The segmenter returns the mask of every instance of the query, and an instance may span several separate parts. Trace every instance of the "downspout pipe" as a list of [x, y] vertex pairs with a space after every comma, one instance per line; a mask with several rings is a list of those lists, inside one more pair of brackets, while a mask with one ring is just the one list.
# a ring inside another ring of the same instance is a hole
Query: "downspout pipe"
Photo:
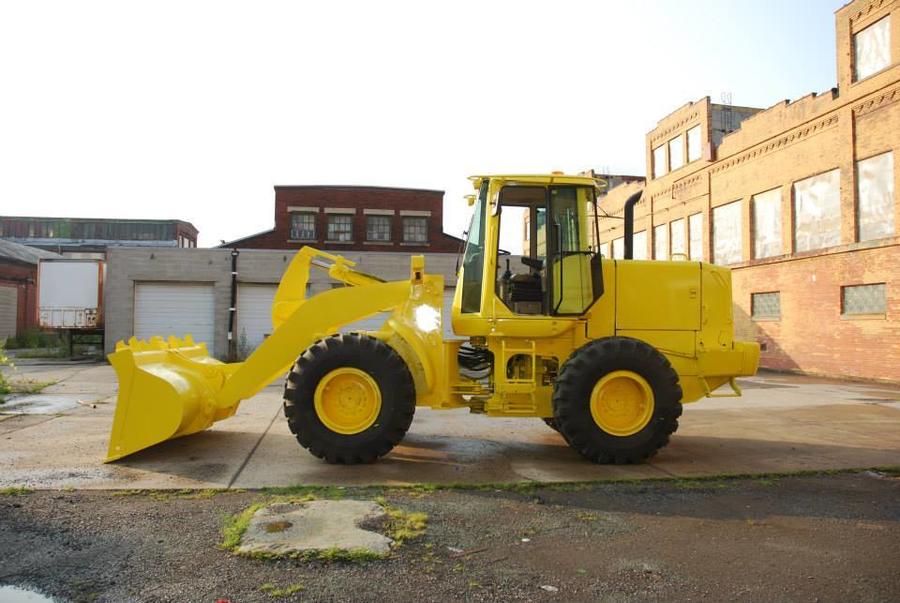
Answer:
[[227, 335], [229, 355], [229, 360], [235, 361], [237, 356], [237, 342], [234, 333], [236, 312], [237, 292], [237, 279], [238, 275], [237, 266], [239, 250], [234, 247], [231, 251], [231, 285]]
[[630, 260], [633, 259], [634, 213], [634, 207], [640, 200], [642, 195], [642, 191], [638, 191], [630, 196], [625, 202], [624, 207], [624, 259]]

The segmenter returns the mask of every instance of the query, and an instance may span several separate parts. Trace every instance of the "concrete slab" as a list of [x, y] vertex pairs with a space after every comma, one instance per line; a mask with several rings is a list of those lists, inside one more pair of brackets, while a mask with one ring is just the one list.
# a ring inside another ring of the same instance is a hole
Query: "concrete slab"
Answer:
[[687, 406], [671, 444], [649, 464], [636, 466], [599, 466], [585, 462], [554, 432], [537, 419], [501, 419], [472, 415], [465, 411], [435, 411], [420, 408], [405, 440], [389, 455], [372, 466], [332, 466], [309, 455], [292, 437], [281, 413], [281, 389], [276, 384], [241, 405], [235, 416], [202, 433], [164, 443], [112, 464], [103, 465], [115, 402], [115, 377], [109, 365], [66, 366], [56, 394], [96, 398], [96, 407], [79, 405], [50, 415], [0, 415], [0, 487], [19, 486], [38, 488], [246, 488], [308, 484], [362, 485], [367, 484], [550, 482], [614, 479], [638, 479], [900, 465], [900, 388], [877, 384], [850, 383], [767, 373], [742, 381], [745, 397], [709, 399]]
[[253, 516], [237, 550], [241, 554], [262, 553], [284, 555], [333, 550], [350, 551], [363, 551], [379, 555], [387, 554], [393, 541], [382, 534], [362, 528], [364, 524], [384, 519], [386, 514], [383, 508], [375, 502], [354, 500], [324, 500], [295, 504], [277, 504], [259, 509]]

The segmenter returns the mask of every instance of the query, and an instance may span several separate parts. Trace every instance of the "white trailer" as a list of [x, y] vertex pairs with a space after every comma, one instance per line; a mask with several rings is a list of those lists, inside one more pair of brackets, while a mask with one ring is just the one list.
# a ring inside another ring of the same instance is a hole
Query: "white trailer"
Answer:
[[102, 306], [105, 265], [102, 260], [64, 259], [41, 259], [38, 268], [38, 291], [39, 323], [41, 328], [67, 330], [90, 331], [98, 331], [103, 329], [103, 315]]

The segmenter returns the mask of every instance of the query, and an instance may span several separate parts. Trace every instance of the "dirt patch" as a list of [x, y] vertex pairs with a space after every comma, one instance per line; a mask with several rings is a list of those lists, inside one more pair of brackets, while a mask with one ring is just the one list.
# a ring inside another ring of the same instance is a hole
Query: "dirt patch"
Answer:
[[427, 531], [378, 561], [269, 560], [240, 557], [220, 548], [223, 517], [276, 497], [262, 492], [217, 493], [206, 497], [173, 496], [162, 502], [148, 495], [115, 496], [108, 492], [33, 492], [0, 498], [0, 582], [34, 587], [63, 601], [271, 601], [274, 592], [280, 601], [449, 601], [545, 601], [742, 600], [795, 601], [897, 600], [900, 596], [900, 554], [896, 546], [900, 532], [900, 481], [863, 473], [828, 476], [725, 480], [711, 488], [682, 488], [677, 481], [534, 488], [526, 491], [458, 490], [343, 489], [343, 499], [372, 500], [380, 494], [388, 505], [428, 516]]

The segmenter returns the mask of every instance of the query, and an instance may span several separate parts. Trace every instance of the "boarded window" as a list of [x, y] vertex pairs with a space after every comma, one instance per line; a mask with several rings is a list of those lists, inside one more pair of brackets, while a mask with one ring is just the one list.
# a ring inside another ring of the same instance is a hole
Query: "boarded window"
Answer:
[[670, 170], [674, 170], [678, 169], [684, 165], [684, 138], [680, 134], [679, 136], [669, 141], [668, 145]]
[[624, 238], [620, 237], [612, 241], [612, 257], [615, 259], [624, 259]]
[[657, 178], [667, 173], [665, 150], [666, 152], [665, 144], [653, 149], [653, 177]]
[[689, 129], [687, 132], [687, 161], [692, 162], [701, 158], [702, 154], [701, 143], [701, 126], [698, 125]]
[[753, 293], [751, 296], [751, 314], [753, 319], [776, 319], [780, 318], [780, 292], [767, 292], [763, 293]]
[[841, 223], [840, 206], [840, 170], [836, 169], [795, 183], [793, 187], [794, 193], [794, 231], [795, 251], [801, 252], [819, 249], [840, 244]]
[[349, 215], [335, 215], [333, 214], [328, 216], [327, 231], [327, 240], [339, 242], [349, 242], [353, 240], [352, 227], [353, 216]]
[[391, 218], [388, 216], [367, 216], [366, 221], [366, 238], [368, 241], [383, 242], [388, 242], [391, 238]]
[[[685, 259], [687, 252], [685, 244], [685, 219], [679, 219], [671, 222], [670, 225], [670, 240], [671, 254], [674, 259]], [[683, 257], [675, 258], [676, 254], [681, 254]]]
[[742, 243], [741, 204], [739, 200], [713, 209], [713, 260], [716, 264], [723, 265], [735, 264], [742, 261]]
[[758, 259], [781, 255], [782, 251], [782, 204], [781, 189], [780, 188], [753, 195], [752, 200], [754, 236], [754, 258]]
[[868, 159], [857, 162], [859, 240], [864, 241], [889, 237], [895, 233], [893, 195], [894, 191], [893, 158], [892, 153], [888, 152]]
[[654, 227], [654, 259], [659, 260], [664, 260], [668, 259], [667, 224], [662, 224]]
[[879, 283], [877, 284], [871, 284], [842, 287], [842, 315], [886, 314], [886, 287], [885, 283]]
[[427, 222], [426, 217], [403, 217], [403, 242], [424, 243], [428, 241]]
[[688, 221], [689, 231], [689, 243], [690, 259], [696, 261], [703, 261], [704, 257], [703, 250], [703, 213], [698, 213], [690, 216]]
[[646, 230], [643, 230], [634, 234], [633, 241], [633, 259], [640, 260], [647, 260], [647, 234]]
[[294, 240], [316, 240], [315, 224], [316, 214], [312, 213], [293, 213], [291, 216], [291, 225], [290, 238]]
[[886, 16], [853, 36], [854, 50], [855, 80], [861, 80], [891, 65], [891, 53], [890, 16]]

